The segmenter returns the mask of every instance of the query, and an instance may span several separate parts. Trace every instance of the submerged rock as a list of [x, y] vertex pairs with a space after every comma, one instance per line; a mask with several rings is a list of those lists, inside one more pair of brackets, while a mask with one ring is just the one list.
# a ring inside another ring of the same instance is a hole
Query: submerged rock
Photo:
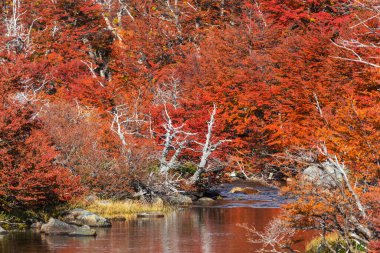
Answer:
[[109, 227], [111, 226], [111, 222], [107, 219], [89, 211], [82, 209], [78, 208], [76, 209], [70, 210], [63, 213], [62, 218], [63, 221], [72, 224], [80, 226], [85, 225], [92, 227]]
[[80, 227], [74, 231], [70, 233], [69, 232], [69, 236], [94, 236], [96, 235], [96, 231], [95, 230], [90, 228], [89, 226], [85, 225], [81, 227]]
[[164, 216], [164, 214], [159, 212], [142, 212], [144, 213], [139, 213], [137, 214], [137, 218], [163, 218]]
[[42, 222], [36, 222], [30, 225], [31, 230], [32, 229], [40, 230], [43, 224]]
[[251, 194], [255, 194], [259, 193], [259, 191], [253, 188], [249, 187], [235, 187], [230, 190], [230, 193], [237, 193], [250, 195]]
[[172, 196], [171, 195], [168, 199], [169, 203], [173, 205], [186, 206], [192, 205], [193, 202], [191, 198], [187, 196], [179, 194], [178, 195]]
[[42, 225], [41, 228], [41, 232], [50, 235], [61, 235], [82, 236], [94, 236], [96, 235], [96, 231], [92, 229], [91, 229], [87, 226], [79, 227], [75, 225], [71, 225], [57, 219], [51, 218], [50, 218], [48, 223]]
[[0, 226], [0, 235], [4, 235], [8, 233], [8, 231], [7, 231]]
[[208, 206], [206, 205], [211, 205], [215, 204], [215, 200], [211, 198], [205, 197], [201, 197], [203, 198], [198, 199], [196, 203], [196, 204], [201, 205]]

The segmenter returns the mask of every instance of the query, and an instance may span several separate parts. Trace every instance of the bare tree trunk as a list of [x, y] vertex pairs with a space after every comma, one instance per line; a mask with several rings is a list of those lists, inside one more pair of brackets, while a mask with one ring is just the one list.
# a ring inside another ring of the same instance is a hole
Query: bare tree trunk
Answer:
[[[164, 106], [164, 116], [166, 123], [162, 126], [165, 128], [166, 134], [165, 132], [164, 146], [160, 160], [160, 173], [167, 175], [170, 169], [172, 169], [176, 167], [178, 163], [178, 158], [183, 149], [185, 148], [189, 141], [188, 138], [194, 134], [190, 132], [186, 132], [182, 130], [184, 124], [177, 127], [174, 126], [171, 118], [167, 110], [166, 104]], [[170, 158], [168, 159], [169, 151], [174, 149], [174, 152]]]
[[202, 146], [202, 153], [200, 161], [197, 167], [197, 171], [194, 174], [190, 179], [190, 184], [193, 184], [197, 182], [200, 178], [202, 174], [206, 171], [206, 167], [208, 160], [209, 157], [212, 153], [214, 151], [222, 144], [230, 140], [220, 140], [216, 143], [212, 143], [212, 133], [215, 122], [215, 117], [217, 110], [217, 108], [215, 104], [213, 106], [213, 110], [211, 114], [210, 119], [207, 124], [208, 128], [207, 134], [206, 135], [206, 139], [204, 143], [197, 143]]

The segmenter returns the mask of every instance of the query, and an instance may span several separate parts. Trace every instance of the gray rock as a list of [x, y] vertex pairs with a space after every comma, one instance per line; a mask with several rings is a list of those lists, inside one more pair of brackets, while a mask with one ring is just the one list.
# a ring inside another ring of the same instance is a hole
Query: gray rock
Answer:
[[302, 172], [302, 176], [305, 181], [311, 182], [316, 185], [320, 186], [329, 187], [335, 187], [339, 184], [338, 183], [342, 181], [342, 175], [339, 171], [335, 166], [328, 162], [324, 162], [321, 164], [312, 165], [308, 167]]
[[78, 208], [76, 209], [70, 210], [63, 213], [62, 218], [63, 221], [67, 223], [76, 225], [80, 226], [85, 225], [92, 227], [109, 227], [111, 226], [111, 222], [107, 219], [89, 211], [82, 209]]
[[70, 233], [69, 232], [69, 236], [94, 236], [96, 235], [96, 231], [95, 230], [90, 228], [89, 226], [85, 225], [81, 227], [80, 227], [76, 230]]
[[41, 231], [42, 233], [51, 234], [57, 234], [55, 235], [64, 234], [68, 234], [76, 230], [78, 227], [71, 225], [68, 224], [57, 219], [51, 218], [50, 218], [48, 222], [48, 223], [42, 225], [41, 227]]
[[7, 231], [0, 226], [0, 235], [3, 235], [8, 234], [8, 231]]
[[211, 198], [205, 197], [201, 197], [203, 198], [198, 199], [196, 203], [196, 204], [205, 206], [210, 205], [211, 205], [215, 204], [215, 200]]
[[92, 236], [96, 235], [96, 231], [92, 229], [91, 229], [87, 226], [79, 227], [75, 225], [71, 225], [57, 219], [51, 218], [50, 218], [48, 223], [42, 225], [41, 228], [41, 232], [50, 235], [61, 235], [82, 236]]
[[168, 200], [170, 204], [175, 205], [183, 206], [187, 206], [192, 205], [193, 202], [191, 198], [187, 196], [179, 194], [178, 195], [172, 196], [170, 196]]
[[33, 229], [35, 229], [40, 230], [43, 224], [42, 222], [36, 222], [32, 224], [31, 224], [30, 228]]

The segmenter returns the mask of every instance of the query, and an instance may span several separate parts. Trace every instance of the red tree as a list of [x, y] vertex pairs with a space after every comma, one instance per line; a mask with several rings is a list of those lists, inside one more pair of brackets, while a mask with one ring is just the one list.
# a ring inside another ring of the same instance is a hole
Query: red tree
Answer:
[[18, 208], [42, 208], [47, 207], [72, 200], [79, 196], [83, 191], [79, 178], [75, 176], [67, 169], [54, 165], [54, 160], [57, 154], [48, 136], [41, 131], [41, 126], [39, 121], [33, 118], [33, 113], [27, 105], [19, 105], [14, 101], [10, 101], [5, 106], [3, 103], [0, 111], [0, 152], [1, 159], [0, 164], [0, 193], [1, 209], [9, 211]]

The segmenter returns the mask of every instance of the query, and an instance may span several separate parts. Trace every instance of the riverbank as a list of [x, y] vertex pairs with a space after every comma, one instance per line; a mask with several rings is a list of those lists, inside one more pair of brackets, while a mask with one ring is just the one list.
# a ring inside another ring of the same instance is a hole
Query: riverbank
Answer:
[[[266, 188], [265, 194], [248, 194], [245, 199], [251, 201], [260, 201], [257, 203], [266, 203], [276, 198], [272, 196], [278, 195], [276, 190], [268, 194], [268, 189], [276, 189], [274, 185], [269, 185], [266, 181], [256, 178], [246, 180], [240, 179], [236, 179], [224, 184], [216, 185], [210, 189], [194, 192], [184, 192], [176, 195], [156, 197], [150, 201], [129, 199], [120, 200], [100, 199], [94, 196], [90, 196], [70, 204], [56, 206], [53, 208], [42, 210], [19, 210], [10, 213], [0, 212], [0, 226], [7, 230], [24, 230], [30, 227], [33, 223], [38, 222], [46, 223], [51, 218], [60, 218], [62, 214], [66, 211], [78, 208], [84, 209], [111, 220], [122, 220], [136, 217], [138, 213], [154, 212], [167, 213], [176, 209], [176, 206], [209, 205], [213, 203], [213, 200], [220, 200], [224, 198], [229, 199], [235, 194], [229, 193], [233, 186], [260, 188]], [[238, 194], [240, 200], [243, 197]]]
[[81, 201], [74, 203], [65, 205], [57, 206], [48, 210], [27, 210], [23, 211], [19, 210], [14, 212], [0, 212], [0, 226], [7, 231], [23, 231], [29, 228], [34, 224], [38, 222], [44, 223], [48, 222], [50, 218], [56, 218], [60, 219], [63, 213], [69, 210], [72, 210], [76, 208], [87, 210], [105, 218], [111, 220], [119, 219], [120, 220], [135, 217], [138, 213], [149, 212], [159, 212], [166, 213], [175, 208], [166, 203], [158, 199], [156, 201], [151, 203], [141, 200], [95, 200], [89, 203], [88, 201]]

